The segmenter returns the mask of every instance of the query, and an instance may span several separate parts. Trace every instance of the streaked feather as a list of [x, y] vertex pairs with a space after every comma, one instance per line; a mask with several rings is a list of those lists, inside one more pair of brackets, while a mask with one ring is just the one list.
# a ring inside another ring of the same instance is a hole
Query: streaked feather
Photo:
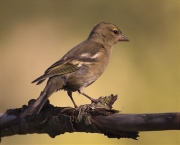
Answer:
[[38, 82], [37, 85], [42, 83], [45, 79], [55, 76], [60, 75], [62, 75], [74, 72], [78, 70], [79, 70], [79, 68], [77, 64], [75, 65], [74, 65], [70, 63], [65, 63], [67, 64], [63, 64], [52, 67], [46, 70], [45, 74], [34, 80], [32, 83], [37, 82]]

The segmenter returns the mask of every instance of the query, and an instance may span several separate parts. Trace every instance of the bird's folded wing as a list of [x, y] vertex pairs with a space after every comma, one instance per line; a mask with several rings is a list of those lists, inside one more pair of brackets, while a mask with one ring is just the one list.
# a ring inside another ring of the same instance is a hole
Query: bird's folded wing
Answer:
[[41, 83], [46, 79], [50, 77], [56, 76], [58, 75], [62, 75], [74, 72], [78, 70], [79, 70], [79, 69], [78, 65], [77, 65], [70, 63], [63, 63], [65, 64], [61, 64], [52, 66], [46, 70], [44, 75], [41, 76], [32, 82], [32, 83], [37, 82], [39, 82], [36, 84], [40, 84]]
[[57, 65], [48, 69], [49, 70], [46, 70], [45, 74], [50, 75], [54, 75], [52, 76], [57, 75], [61, 75], [70, 73], [78, 70], [79, 69], [78, 65], [76, 65], [69, 63], [64, 63], [66, 64]]

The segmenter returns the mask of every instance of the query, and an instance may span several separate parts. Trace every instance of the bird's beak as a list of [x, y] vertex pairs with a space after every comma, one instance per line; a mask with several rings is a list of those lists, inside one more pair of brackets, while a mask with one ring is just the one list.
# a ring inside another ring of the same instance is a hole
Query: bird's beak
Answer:
[[127, 37], [122, 34], [121, 34], [118, 40], [119, 41], [128, 41], [129, 43], [129, 39]]

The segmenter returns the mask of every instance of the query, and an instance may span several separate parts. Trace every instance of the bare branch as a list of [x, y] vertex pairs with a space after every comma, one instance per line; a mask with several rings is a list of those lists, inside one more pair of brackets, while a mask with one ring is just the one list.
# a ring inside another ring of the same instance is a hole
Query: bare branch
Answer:
[[47, 101], [40, 114], [36, 115], [28, 116], [20, 120], [21, 113], [29, 106], [33, 104], [35, 100], [29, 100], [28, 106], [24, 105], [20, 108], [7, 110], [4, 114], [0, 114], [0, 124], [1, 132], [0, 137], [9, 136], [19, 134], [25, 134], [40, 133], [38, 134], [46, 133], [53, 138], [58, 135], [63, 134], [67, 132], [81, 132], [100, 133], [105, 135], [111, 138], [128, 138], [137, 139], [138, 135], [138, 131], [148, 131], [171, 130], [180, 130], [180, 113], [167, 113], [145, 114], [120, 114], [119, 111], [112, 109], [112, 105], [117, 99], [117, 95], [112, 95], [105, 97], [101, 97], [98, 99], [98, 103], [94, 104], [95, 103], [80, 106], [78, 109], [67, 107], [55, 107]]
[[99, 116], [95, 117], [95, 120], [99, 122], [101, 125], [109, 127], [108, 126], [110, 122], [114, 125], [110, 127], [112, 128], [110, 129], [116, 129], [126, 131], [152, 131], [171, 130], [180, 130], [180, 113], [156, 113], [152, 114], [113, 114], [109, 116]]

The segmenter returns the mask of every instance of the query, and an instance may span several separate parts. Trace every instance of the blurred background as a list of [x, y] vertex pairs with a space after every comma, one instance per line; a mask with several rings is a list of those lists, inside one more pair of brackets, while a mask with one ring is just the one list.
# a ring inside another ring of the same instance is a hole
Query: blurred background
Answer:
[[[63, 56], [67, 51], [87, 38], [94, 25], [102, 21], [113, 23], [119, 27], [130, 40], [130, 43], [118, 43], [115, 45], [110, 63], [107, 69], [101, 77], [93, 84], [84, 90], [86, 93], [95, 98], [102, 96], [113, 94], [118, 94], [118, 99], [114, 105], [114, 109], [122, 110], [122, 113], [149, 113], [176, 112], [180, 111], [179, 80], [179, 35], [180, 25], [179, 0], [114, 0], [85, 0], [31, 0], [33, 1], [25, 0], [1, 0], [1, 18], [0, 23], [1, 29], [0, 68], [0, 112], [3, 113], [7, 109], [20, 107], [28, 102], [31, 98], [37, 98], [44, 87], [46, 82], [39, 86], [30, 83], [45, 72], [48, 67]], [[160, 131], [158, 132], [141, 132], [140, 137], [138, 141], [127, 139], [111, 139], [99, 134], [77, 133], [68, 133], [58, 136], [54, 140], [47, 135], [36, 135], [38, 134], [29, 135], [6, 137], [2, 139], [2, 145], [21, 144], [39, 145], [70, 144], [68, 145], [79, 144], [90, 144], [97, 145], [104, 144], [113, 145], [117, 144], [126, 145], [134, 145], [138, 144], [143, 145], [180, 145], [180, 135], [179, 131]], [[74, 106], [65, 91], [60, 91], [50, 96], [50, 102], [56, 106]], [[74, 101], [79, 105], [90, 103], [88, 99], [77, 93], [73, 93]]]

